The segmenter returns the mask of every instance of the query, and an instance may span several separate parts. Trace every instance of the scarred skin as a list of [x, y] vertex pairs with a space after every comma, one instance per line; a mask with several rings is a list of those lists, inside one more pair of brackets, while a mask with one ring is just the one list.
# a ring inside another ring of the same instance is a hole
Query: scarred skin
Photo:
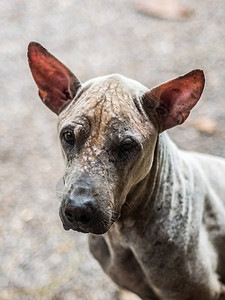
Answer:
[[[65, 162], [63, 199], [60, 210], [60, 215], [64, 228], [89, 233], [89, 244], [92, 254], [99, 262], [103, 269], [118, 285], [135, 293], [143, 299], [184, 300], [210, 300], [225, 299], [225, 217], [224, 185], [223, 180], [225, 173], [225, 160], [217, 157], [182, 151], [172, 142], [164, 130], [184, 122], [193, 107], [199, 99], [204, 85], [204, 77], [202, 71], [196, 70], [150, 90], [137, 82], [117, 74], [96, 78], [81, 85], [78, 80], [69, 70], [38, 44], [33, 43], [29, 45], [28, 55], [32, 74], [40, 90], [39, 95], [45, 103], [48, 98], [47, 106], [59, 115], [58, 130]], [[73, 202], [74, 208], [88, 200], [96, 211], [93, 217], [89, 206], [85, 217], [92, 215], [88, 220], [82, 219], [72, 220], [67, 213], [68, 203]], [[60, 84], [55, 84], [61, 77], [65, 79]], [[67, 136], [68, 132], [73, 134], [72, 138]], [[52, 64], [56, 71], [52, 72]], [[73, 138], [73, 144], [68, 143]]]

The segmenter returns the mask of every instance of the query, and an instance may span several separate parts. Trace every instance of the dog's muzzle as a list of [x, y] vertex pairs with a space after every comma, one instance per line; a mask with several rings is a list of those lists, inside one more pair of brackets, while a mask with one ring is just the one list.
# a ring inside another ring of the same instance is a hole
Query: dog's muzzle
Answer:
[[118, 217], [119, 215], [112, 210], [108, 204], [110, 202], [100, 198], [100, 195], [88, 183], [84, 184], [82, 181], [82, 184], [76, 184], [66, 192], [61, 192], [61, 206], [59, 212], [59, 214], [65, 230], [69, 230], [71, 229], [80, 232], [85, 233], [102, 234], [108, 231], [108, 230]]
[[71, 229], [80, 232], [85, 233], [102, 234], [108, 231], [108, 230], [117, 217], [113, 216], [110, 209], [105, 211], [100, 210], [95, 200], [95, 199], [82, 198], [82, 202], [80, 198], [79, 201], [69, 200], [64, 201], [65, 205], [62, 203], [60, 210], [60, 216], [65, 230], [69, 230]]
[[96, 205], [94, 205], [94, 201], [93, 199], [83, 198], [79, 197], [77, 200], [68, 198], [64, 200], [65, 205], [62, 205], [60, 209], [60, 216], [62, 220], [65, 231], [70, 229], [85, 233], [90, 232], [97, 222], [96, 218], [98, 214], [96, 209]]
[[113, 201], [112, 196], [107, 189], [102, 189], [102, 184], [101, 180], [95, 178], [95, 180], [87, 175], [83, 174], [75, 180], [73, 178], [72, 183], [67, 185], [62, 178], [57, 184], [56, 189], [57, 196], [61, 203], [59, 213], [64, 229], [69, 230], [71, 229], [76, 231], [85, 233], [102, 234], [108, 231], [110, 227], [116, 220], [119, 217], [119, 213], [115, 212], [112, 206]]

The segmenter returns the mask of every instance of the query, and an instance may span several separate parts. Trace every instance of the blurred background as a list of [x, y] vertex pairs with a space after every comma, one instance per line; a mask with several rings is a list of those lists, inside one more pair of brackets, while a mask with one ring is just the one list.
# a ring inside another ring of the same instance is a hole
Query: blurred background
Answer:
[[37, 91], [29, 70], [26, 57], [27, 46], [30, 41], [39, 42], [71, 69], [78, 78], [83, 82], [93, 77], [116, 72], [137, 80], [150, 88], [163, 82], [198, 68], [204, 69], [206, 77], [206, 88], [200, 101], [185, 124], [170, 131], [170, 136], [182, 149], [195, 150], [225, 156], [225, 11], [225, 2], [221, 0], [193, 0], [187, 1], [177, 0], [179, 5], [185, 5], [189, 12], [185, 17], [171, 18], [166, 14], [156, 13], [150, 14], [152, 9], [140, 8], [140, 3], [128, 0], [62, 0], [9, 0], [0, 2], [0, 161], [0, 299], [45, 299], [118, 300], [120, 296], [116, 286], [106, 277], [88, 250], [87, 235], [63, 230], [58, 215], [59, 202], [55, 194], [55, 186], [63, 171], [63, 163], [59, 148], [56, 130], [57, 117], [44, 106], [38, 98]]

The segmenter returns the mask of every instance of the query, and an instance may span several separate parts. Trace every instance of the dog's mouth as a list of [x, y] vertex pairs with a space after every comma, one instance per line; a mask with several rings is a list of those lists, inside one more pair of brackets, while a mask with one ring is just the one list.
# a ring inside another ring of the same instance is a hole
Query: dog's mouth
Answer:
[[64, 222], [66, 221], [62, 222], [63, 226], [63, 228], [67, 231], [71, 230], [69, 229], [82, 233], [88, 233], [90, 232], [79, 227], [79, 225], [75, 226], [74, 224], [69, 224], [69, 222]]
[[84, 227], [84, 225], [80, 225], [78, 222], [77, 224], [68, 222], [67, 220], [64, 220], [62, 221], [63, 227], [66, 231], [72, 230], [75, 231], [82, 233], [102, 234], [106, 233], [108, 231], [112, 224], [111, 224], [107, 226], [101, 226], [98, 224], [97, 224], [90, 226]]

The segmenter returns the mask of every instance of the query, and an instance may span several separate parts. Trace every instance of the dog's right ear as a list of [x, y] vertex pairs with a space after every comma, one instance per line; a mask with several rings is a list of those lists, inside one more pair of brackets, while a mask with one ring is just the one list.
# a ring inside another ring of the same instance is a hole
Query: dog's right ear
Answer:
[[69, 69], [39, 44], [35, 42], [31, 42], [28, 47], [28, 60], [32, 75], [39, 89], [39, 95], [43, 102], [54, 112], [58, 115], [62, 110], [65, 105], [72, 101], [77, 92], [77, 90], [81, 87], [81, 83]]

